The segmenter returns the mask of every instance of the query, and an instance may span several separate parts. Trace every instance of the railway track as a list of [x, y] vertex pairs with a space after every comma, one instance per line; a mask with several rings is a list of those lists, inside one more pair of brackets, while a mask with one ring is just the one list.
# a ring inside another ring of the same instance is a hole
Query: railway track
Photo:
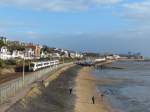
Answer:
[[[0, 77], [0, 84], [10, 81], [19, 77], [22, 77], [22, 72], [17, 72], [15, 73], [14, 73], [10, 74], [12, 73], [6, 74], [1, 74]], [[31, 72], [27, 72], [26, 74], [25, 72], [25, 75], [29, 75], [30, 73]]]

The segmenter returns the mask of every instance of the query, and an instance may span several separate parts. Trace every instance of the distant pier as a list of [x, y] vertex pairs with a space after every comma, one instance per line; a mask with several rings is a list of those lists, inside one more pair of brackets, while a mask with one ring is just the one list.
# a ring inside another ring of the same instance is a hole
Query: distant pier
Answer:
[[102, 66], [106, 64], [109, 64], [115, 61], [116, 60], [105, 60], [107, 59], [103, 60], [105, 59], [98, 61], [93, 60], [89, 60], [79, 61], [75, 63], [82, 66]]

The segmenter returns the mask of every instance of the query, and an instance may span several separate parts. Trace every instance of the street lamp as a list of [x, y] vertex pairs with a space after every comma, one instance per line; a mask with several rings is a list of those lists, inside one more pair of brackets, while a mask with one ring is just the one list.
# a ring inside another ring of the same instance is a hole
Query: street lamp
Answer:
[[25, 54], [24, 52], [23, 63], [23, 68], [22, 68], [23, 70], [22, 75], [23, 81], [23, 85], [24, 87], [25, 77]]

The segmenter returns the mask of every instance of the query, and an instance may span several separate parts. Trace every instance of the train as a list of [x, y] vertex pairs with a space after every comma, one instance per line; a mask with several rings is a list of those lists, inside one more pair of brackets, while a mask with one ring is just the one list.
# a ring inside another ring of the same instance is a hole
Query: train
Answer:
[[31, 62], [29, 69], [30, 71], [34, 71], [33, 72], [38, 70], [44, 68], [52, 66], [56, 66], [59, 65], [59, 60], [55, 60], [51, 61], [47, 61], [35, 62]]
[[98, 58], [93, 61], [96, 63], [102, 62], [106, 61], [106, 58]]

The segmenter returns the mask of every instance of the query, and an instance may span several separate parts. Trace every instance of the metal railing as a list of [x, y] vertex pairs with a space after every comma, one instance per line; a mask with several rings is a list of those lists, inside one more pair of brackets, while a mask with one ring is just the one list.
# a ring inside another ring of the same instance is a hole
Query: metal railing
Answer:
[[49, 76], [51, 72], [57, 70], [62, 67], [70, 64], [71, 63], [66, 63], [64, 64], [60, 64], [60, 65], [47, 68], [34, 72], [30, 73], [27, 76], [26, 74], [24, 78], [24, 82], [23, 83], [23, 78], [21, 77], [18, 78], [2, 84], [0, 86], [0, 104], [7, 102], [8, 102], [10, 97], [15, 96], [17, 92], [23, 88], [28, 86], [28, 85], [33, 83], [34, 82], [38, 80], [44, 76]]

